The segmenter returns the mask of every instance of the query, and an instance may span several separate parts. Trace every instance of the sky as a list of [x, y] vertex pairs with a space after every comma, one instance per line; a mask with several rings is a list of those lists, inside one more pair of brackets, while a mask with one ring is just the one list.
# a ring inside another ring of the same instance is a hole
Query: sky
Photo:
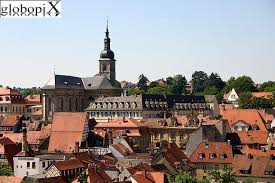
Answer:
[[62, 18], [56, 19], [0, 19], [0, 84], [5, 86], [26, 87], [43, 87], [53, 75], [55, 69], [57, 74], [85, 77], [92, 76], [98, 73], [98, 64], [99, 55], [103, 48], [103, 41], [105, 36], [106, 20], [109, 16], [109, 28], [111, 40], [111, 48], [115, 54], [117, 69], [117, 80], [124, 80], [136, 82], [141, 72], [151, 80], [182, 74], [190, 81], [193, 71], [202, 70], [209, 74], [213, 72], [219, 73], [223, 80], [227, 80], [232, 76], [250, 75], [256, 83], [275, 79], [275, 1], [271, 0], [188, 0], [138, 0], [134, 1], [124, 0], [82, 0], [78, 1], [68, 0], [62, 0]]

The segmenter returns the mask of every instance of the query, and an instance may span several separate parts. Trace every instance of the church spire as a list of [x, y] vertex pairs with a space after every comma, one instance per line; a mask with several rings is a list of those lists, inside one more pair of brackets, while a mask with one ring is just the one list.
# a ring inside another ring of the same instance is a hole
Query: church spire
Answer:
[[106, 36], [104, 40], [104, 50], [110, 50], [110, 40], [109, 35], [108, 24], [108, 20], [107, 18], [107, 22], [106, 33], [105, 31]]

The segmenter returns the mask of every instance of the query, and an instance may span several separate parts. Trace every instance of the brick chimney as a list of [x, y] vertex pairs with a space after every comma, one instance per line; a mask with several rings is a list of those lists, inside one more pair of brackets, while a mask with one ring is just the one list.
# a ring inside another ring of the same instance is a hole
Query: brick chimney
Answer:
[[225, 104], [223, 102], [221, 106], [221, 111], [225, 112], [223, 111], [227, 110], [225, 108]]
[[74, 153], [79, 153], [79, 142], [76, 142], [75, 145]]
[[29, 149], [28, 148], [27, 133], [27, 129], [24, 125], [24, 127], [22, 127], [22, 151], [27, 152], [28, 152]]

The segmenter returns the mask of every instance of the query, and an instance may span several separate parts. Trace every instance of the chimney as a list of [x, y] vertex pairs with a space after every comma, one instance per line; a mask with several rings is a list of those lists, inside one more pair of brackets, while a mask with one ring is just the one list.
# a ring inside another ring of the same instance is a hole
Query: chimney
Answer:
[[231, 141], [229, 139], [227, 142], [228, 145], [231, 145]]
[[209, 147], [208, 140], [204, 140], [205, 149], [206, 148], [208, 148]]
[[171, 147], [171, 143], [168, 143], [168, 149], [172, 148]]
[[253, 157], [251, 153], [248, 153], [247, 158], [249, 159], [253, 159]]
[[28, 148], [27, 133], [27, 129], [24, 125], [24, 127], [22, 127], [22, 132], [23, 136], [22, 137], [22, 151], [27, 152], [28, 152]]
[[79, 142], [77, 142], [75, 143], [75, 147], [74, 151], [75, 153], [79, 153]]
[[147, 178], [145, 177], [147, 177], [146, 174], [146, 169], [143, 169], [142, 172], [143, 177]]
[[225, 109], [225, 104], [223, 102], [221, 106], [221, 111], [223, 111], [224, 113]]
[[125, 116], [123, 116], [123, 123], [126, 122]]
[[109, 145], [108, 143], [109, 147], [113, 144], [112, 134], [112, 131], [110, 129], [108, 132], [108, 139], [109, 143], [108, 141]]

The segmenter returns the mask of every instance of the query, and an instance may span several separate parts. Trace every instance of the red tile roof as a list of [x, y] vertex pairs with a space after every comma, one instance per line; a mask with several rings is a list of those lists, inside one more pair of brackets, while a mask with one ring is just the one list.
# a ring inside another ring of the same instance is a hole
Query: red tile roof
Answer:
[[6, 137], [0, 139], [0, 144], [4, 145], [11, 144], [15, 144], [13, 141], [8, 138], [4, 138]]
[[83, 112], [56, 112], [53, 117], [52, 130], [50, 137], [50, 139], [48, 151], [50, 152], [54, 152], [57, 150], [62, 151], [66, 153], [72, 153], [74, 149], [75, 145], [76, 141], [77, 142], [81, 143], [82, 138], [86, 119], [86, 114]]
[[238, 135], [240, 139], [241, 144], [256, 144], [254, 143], [261, 144], [267, 144], [268, 134], [268, 132], [262, 131], [241, 131], [236, 133], [238, 134]]
[[123, 145], [121, 144], [112, 144], [111, 146], [114, 148], [120, 153], [125, 156], [132, 154], [133, 152], [129, 149]]
[[39, 95], [27, 95], [29, 96], [25, 97], [26, 104], [29, 105], [40, 105], [42, 103], [41, 98], [41, 96]]
[[146, 127], [146, 126], [136, 120], [132, 118], [126, 118], [124, 122], [123, 119], [124, 118], [115, 118], [110, 122], [100, 122], [96, 124], [95, 128], [133, 128]]
[[[202, 142], [193, 153], [190, 157], [190, 161], [194, 163], [209, 163], [224, 164], [228, 164], [232, 163], [233, 159], [233, 153], [231, 145], [230, 145], [226, 142]], [[214, 154], [213, 158], [210, 158], [212, 154], [213, 156]]]
[[252, 96], [258, 98], [263, 98], [268, 99], [272, 98], [273, 94], [272, 92], [252, 92]]
[[0, 87], [0, 96], [3, 95], [11, 95], [22, 96], [22, 94], [21, 94], [14, 89], [7, 87]]
[[265, 122], [262, 118], [257, 109], [235, 109], [233, 110], [227, 110], [223, 112], [223, 119], [227, 119], [231, 127], [233, 127], [234, 124], [240, 121], [243, 121], [251, 126], [253, 125], [257, 125], [261, 131], [267, 131], [266, 127], [265, 126]]
[[244, 146], [241, 150], [242, 153], [247, 155], [250, 154], [253, 156], [269, 157], [271, 156], [269, 155], [271, 155], [275, 156], [275, 150], [266, 150], [254, 149], [247, 147], [249, 146]]
[[66, 170], [74, 169], [79, 168], [85, 168], [84, 164], [79, 160], [77, 159], [72, 159], [70, 160], [60, 161], [56, 162], [53, 164], [57, 169], [61, 171]]
[[21, 183], [23, 181], [23, 177], [9, 176], [0, 176], [0, 182], [3, 183]]
[[11, 127], [14, 126], [18, 123], [20, 116], [14, 114], [10, 114], [2, 118], [0, 118], [0, 126], [7, 126]]
[[161, 172], [152, 172], [138, 171], [140, 172], [136, 172], [133, 176], [132, 174], [132, 178], [136, 180], [139, 183], [164, 183], [165, 181], [165, 174]]
[[[275, 165], [275, 160], [271, 159], [270, 157], [266, 157], [242, 155], [235, 155], [233, 163], [233, 167], [234, 167], [233, 171], [235, 174], [235, 176], [252, 177], [259, 177], [263, 178], [264, 177], [275, 178], [275, 176], [273, 175], [265, 175], [265, 171], [269, 170], [270, 171], [273, 173], [274, 173]], [[243, 174], [241, 171], [243, 170], [247, 170], [248, 172], [248, 174]]]

